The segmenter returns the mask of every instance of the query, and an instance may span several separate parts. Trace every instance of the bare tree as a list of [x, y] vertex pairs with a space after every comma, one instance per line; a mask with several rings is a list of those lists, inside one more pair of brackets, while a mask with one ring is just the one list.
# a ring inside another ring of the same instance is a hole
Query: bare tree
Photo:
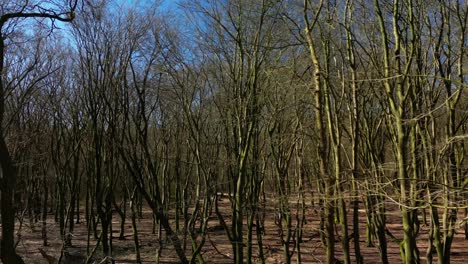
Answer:
[[0, 162], [2, 169], [1, 209], [2, 225], [1, 258], [4, 263], [23, 263], [20, 257], [15, 253], [13, 233], [14, 229], [14, 211], [12, 198], [16, 180], [17, 170], [15, 162], [12, 158], [5, 136], [4, 126], [5, 106], [5, 77], [7, 73], [4, 68], [5, 62], [5, 56], [9, 56], [6, 49], [6, 40], [11, 38], [16, 31], [20, 30], [19, 25], [24, 19], [31, 18], [39, 18], [50, 19], [53, 29], [55, 21], [70, 22], [74, 18], [78, 0], [72, 0], [62, 6], [57, 6], [53, 2], [45, 1], [40, 1], [32, 3], [28, 1], [22, 4], [10, 2], [6, 3], [2, 6], [2, 13], [0, 17], [0, 90], [0, 124], [2, 124], [0, 130]]

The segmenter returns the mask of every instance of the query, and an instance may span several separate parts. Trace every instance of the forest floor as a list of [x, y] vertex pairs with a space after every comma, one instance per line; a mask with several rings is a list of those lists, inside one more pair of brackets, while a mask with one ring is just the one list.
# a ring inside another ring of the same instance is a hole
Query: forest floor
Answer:
[[[59, 236], [59, 228], [53, 219], [53, 215], [50, 215], [47, 225], [47, 231], [49, 245], [46, 247], [42, 246], [41, 229], [41, 221], [31, 226], [27, 218], [23, 223], [20, 240], [17, 247], [18, 253], [22, 256], [26, 263], [48, 263], [38, 250], [40, 249], [58, 260], [62, 246], [62, 241]], [[202, 252], [204, 259], [207, 263], [232, 263], [232, 250], [224, 231], [220, 226], [218, 220], [213, 211], [213, 216], [210, 220], [208, 237]], [[303, 242], [301, 245], [302, 263], [321, 263], [324, 259], [324, 253], [318, 231], [319, 226], [318, 209], [309, 204], [307, 210], [307, 223], [304, 228]], [[263, 243], [266, 263], [284, 263], [284, 259], [278, 229], [274, 221], [274, 208], [267, 208]], [[141, 249], [142, 263], [155, 263], [155, 257], [158, 246], [158, 236], [152, 233], [153, 222], [150, 209], [144, 209], [142, 218], [137, 223]], [[135, 256], [131, 220], [127, 218], [125, 226], [125, 240], [118, 240], [120, 223], [116, 213], [113, 224], [113, 257], [116, 263], [135, 263]], [[73, 247], [69, 249], [73, 256], [77, 257], [77, 261], [68, 261], [64, 263], [82, 263], [86, 255], [87, 245], [87, 230], [85, 222], [81, 221], [75, 228], [72, 241]], [[365, 240], [365, 227], [366, 215], [364, 210], [359, 210], [360, 218], [360, 245], [365, 263], [381, 263], [377, 247], [367, 247]], [[463, 229], [457, 229], [457, 233], [453, 242], [451, 263], [467, 263], [468, 255], [468, 240], [464, 239]], [[395, 206], [388, 206], [395, 209], [387, 211], [387, 227], [397, 239], [402, 237], [402, 227], [399, 212]], [[172, 244], [165, 242], [161, 253], [160, 263], [178, 263]], [[426, 263], [427, 239], [428, 227], [422, 225], [418, 239], [418, 245], [421, 255], [422, 263]], [[399, 247], [396, 242], [388, 241], [388, 255], [390, 263], [401, 263]], [[228, 198], [219, 202], [222, 212], [230, 212]], [[342, 256], [341, 243], [337, 235], [336, 248], [336, 255], [339, 260]], [[353, 241], [351, 241], [351, 260], [355, 264]], [[348, 207], [348, 226], [351, 226], [352, 214]], [[253, 263], [257, 263], [256, 254], [258, 245], [254, 245], [254, 256]], [[91, 236], [91, 251], [94, 247], [97, 241]], [[189, 255], [190, 243], [188, 240], [187, 255]], [[295, 264], [297, 254], [293, 254], [293, 261]], [[434, 252], [434, 261], [438, 258]], [[99, 252], [95, 255], [99, 259]]]

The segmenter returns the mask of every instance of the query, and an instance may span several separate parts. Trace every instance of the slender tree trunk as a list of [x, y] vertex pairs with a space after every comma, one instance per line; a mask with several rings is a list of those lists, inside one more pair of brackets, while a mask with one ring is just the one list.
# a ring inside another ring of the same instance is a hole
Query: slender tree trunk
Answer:
[[323, 212], [325, 244], [326, 263], [331, 264], [336, 262], [335, 253], [334, 215], [335, 211], [334, 201], [332, 200], [335, 186], [334, 177], [328, 173], [328, 165], [327, 144], [328, 140], [326, 136], [326, 130], [324, 127], [324, 107], [323, 74], [320, 62], [316, 52], [315, 41], [312, 35], [312, 31], [314, 27], [323, 6], [323, 1], [320, 2], [314, 17], [310, 20], [308, 13], [309, 13], [309, 0], [304, 0], [304, 9], [303, 13], [305, 25], [305, 33], [310, 57], [314, 70], [314, 86], [315, 128], [319, 136], [318, 140], [317, 153], [319, 160], [319, 179], [324, 181], [323, 195]]
[[137, 225], [136, 221], [137, 215], [135, 207], [135, 195], [137, 188], [135, 187], [132, 195], [131, 196], [130, 201], [131, 217], [133, 236], [135, 253], [136, 257], [136, 263], [141, 264], [140, 244], [139, 241]]

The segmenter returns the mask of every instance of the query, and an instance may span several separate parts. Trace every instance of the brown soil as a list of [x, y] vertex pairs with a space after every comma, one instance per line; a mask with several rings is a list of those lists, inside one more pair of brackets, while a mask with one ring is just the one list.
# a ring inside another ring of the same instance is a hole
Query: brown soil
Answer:
[[[58, 226], [50, 216], [47, 227], [49, 242], [49, 246], [43, 248], [41, 236], [41, 222], [30, 226], [27, 219], [23, 224], [20, 241], [17, 247], [18, 253], [22, 256], [26, 263], [48, 263], [38, 249], [42, 249], [48, 254], [58, 259], [62, 245], [62, 241], [58, 235]], [[209, 223], [209, 231], [208, 238], [202, 252], [204, 258], [207, 263], [232, 263], [232, 249], [222, 228], [220, 228], [218, 219], [213, 215]], [[318, 231], [318, 210], [309, 205], [307, 212], [307, 223], [304, 229], [303, 242], [301, 246], [302, 256], [302, 263], [321, 263], [324, 259], [324, 253]], [[266, 263], [284, 263], [284, 258], [278, 232], [278, 227], [274, 224], [273, 208], [268, 208], [266, 215], [266, 224], [263, 241]], [[118, 240], [119, 230], [120, 225], [118, 215], [115, 213], [113, 227], [113, 257], [117, 263], [135, 263], [135, 257], [133, 239], [130, 218], [126, 223], [125, 240]], [[152, 219], [150, 210], [144, 210], [143, 218], [139, 220], [138, 225], [142, 259], [143, 263], [154, 263], [158, 241], [158, 236], [152, 233]], [[452, 245], [452, 263], [466, 263], [468, 258], [468, 240], [464, 239], [463, 230], [457, 228], [457, 233]], [[365, 238], [365, 211], [360, 209], [360, 244], [365, 263], [380, 263], [379, 254], [376, 247], [366, 247]], [[87, 240], [86, 223], [83, 221], [77, 224], [73, 236], [73, 246], [70, 250], [73, 256], [85, 256]], [[396, 209], [388, 212], [388, 229], [398, 238], [402, 238], [402, 228], [399, 213]], [[177, 263], [177, 259], [170, 242], [164, 241], [160, 259], [161, 263]], [[422, 225], [418, 241], [422, 262], [426, 263], [427, 238], [428, 228]], [[397, 243], [388, 240], [388, 254], [390, 263], [401, 263], [399, 248]], [[220, 201], [221, 211], [226, 212], [230, 211], [228, 200]], [[336, 254], [337, 258], [341, 259], [341, 242], [338, 235]], [[348, 225], [351, 226], [351, 211], [348, 207]], [[91, 241], [91, 250], [95, 245], [96, 241], [92, 236]], [[355, 263], [353, 248], [351, 248], [352, 262]], [[187, 255], [189, 255], [190, 242], [188, 240]], [[254, 257], [256, 257], [257, 248], [254, 244]], [[292, 257], [295, 264], [297, 254]], [[434, 261], [438, 258], [434, 252]], [[253, 260], [253, 264], [257, 262], [257, 258]], [[226, 220], [230, 217], [226, 214]], [[101, 257], [97, 252], [97, 258]]]

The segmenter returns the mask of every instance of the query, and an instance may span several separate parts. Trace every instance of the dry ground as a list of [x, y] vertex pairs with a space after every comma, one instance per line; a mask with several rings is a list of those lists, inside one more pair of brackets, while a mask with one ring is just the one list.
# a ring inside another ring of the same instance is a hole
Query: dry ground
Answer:
[[[48, 263], [40, 253], [40, 247], [49, 254], [58, 258], [62, 243], [58, 235], [58, 226], [54, 222], [51, 214], [48, 224], [49, 247], [43, 247], [41, 236], [41, 223], [31, 226], [25, 220], [21, 234], [21, 239], [17, 248], [18, 253], [23, 257], [26, 263]], [[207, 263], [232, 263], [231, 247], [223, 230], [219, 227], [217, 218], [213, 216], [209, 223], [210, 230], [207, 242], [202, 252]], [[307, 222], [304, 232], [304, 242], [302, 246], [302, 257], [303, 263], [319, 263], [323, 261], [324, 254], [318, 234], [318, 221], [317, 208], [308, 207], [307, 212]], [[143, 263], [154, 263], [155, 256], [158, 243], [157, 235], [152, 234], [152, 220], [151, 213], [147, 208], [138, 223], [142, 259]], [[264, 250], [267, 263], [283, 263], [283, 258], [280, 241], [278, 235], [278, 229], [274, 223], [273, 208], [269, 208], [266, 214], [266, 225], [264, 239]], [[117, 240], [118, 235], [119, 219], [114, 214], [114, 225], [113, 242], [114, 248], [113, 257], [117, 263], [135, 263], [135, 258], [130, 218], [126, 224], [126, 240]], [[457, 230], [457, 234], [453, 243], [452, 256], [452, 263], [467, 263], [468, 255], [468, 240], [465, 240], [462, 230]], [[365, 263], [379, 263], [379, 257], [377, 249], [372, 247], [366, 247], [364, 234], [365, 228], [365, 211], [360, 209], [361, 248]], [[86, 223], [77, 224], [73, 239], [72, 253], [78, 255], [86, 255]], [[388, 228], [396, 237], [401, 238], [402, 232], [398, 210], [392, 210], [387, 214]], [[161, 263], [177, 263], [177, 259], [170, 243], [166, 243], [161, 254]], [[388, 247], [390, 263], [401, 263], [399, 248], [395, 242], [388, 241]], [[424, 264], [427, 245], [426, 239], [429, 228], [422, 226], [418, 243]], [[227, 198], [219, 203], [224, 213], [230, 211]], [[340, 241], [337, 241], [337, 257], [341, 257]], [[94, 238], [91, 242], [93, 247], [96, 242]], [[352, 222], [350, 214], [348, 220]], [[354, 263], [354, 254], [351, 259]]]

